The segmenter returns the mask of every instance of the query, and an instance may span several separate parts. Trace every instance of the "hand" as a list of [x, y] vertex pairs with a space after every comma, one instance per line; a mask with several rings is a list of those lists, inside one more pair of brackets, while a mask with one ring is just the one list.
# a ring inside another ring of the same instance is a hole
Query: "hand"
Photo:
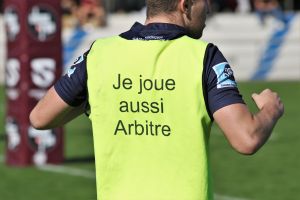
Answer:
[[254, 93], [253, 95], [252, 93], [252, 97], [255, 102], [257, 106], [260, 110], [267, 109], [275, 118], [279, 118], [283, 115], [284, 111], [284, 106], [280, 99], [280, 98], [277, 93], [274, 92], [269, 89], [267, 89], [258, 94]]

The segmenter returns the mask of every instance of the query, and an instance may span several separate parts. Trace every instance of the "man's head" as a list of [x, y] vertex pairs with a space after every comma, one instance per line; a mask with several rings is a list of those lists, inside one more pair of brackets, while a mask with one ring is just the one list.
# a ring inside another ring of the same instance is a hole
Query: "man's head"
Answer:
[[[151, 22], [160, 22], [159, 19], [169, 19], [169, 22], [182, 26], [187, 30], [189, 36], [196, 39], [200, 38], [203, 34], [203, 30], [205, 27], [206, 16], [208, 12], [209, 8], [209, 0], [146, 0], [147, 8], [147, 19], [156, 19]], [[162, 21], [165, 22], [167, 21]]]
[[179, 1], [177, 0], [146, 0], [147, 10], [147, 15], [148, 19], [150, 17], [156, 16], [156, 15], [164, 13], [165, 14], [170, 14], [176, 11]]

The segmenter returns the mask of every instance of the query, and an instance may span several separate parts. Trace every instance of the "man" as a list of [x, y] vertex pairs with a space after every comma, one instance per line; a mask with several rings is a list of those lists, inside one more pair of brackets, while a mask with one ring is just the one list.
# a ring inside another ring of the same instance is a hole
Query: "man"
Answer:
[[253, 98], [260, 110], [255, 116], [249, 112], [240, 95], [229, 64], [216, 46], [198, 40], [202, 35], [209, 6], [206, 0], [147, 0], [147, 18], [145, 26], [137, 23], [128, 31], [118, 36], [97, 40], [88, 52], [78, 59], [65, 77], [58, 82], [35, 107], [30, 116], [31, 123], [38, 129], [45, 129], [62, 125], [85, 111], [86, 103], [90, 108], [90, 118], [92, 122], [94, 139], [96, 166], [98, 199], [120, 200], [201, 200], [212, 199], [208, 152], [208, 141], [212, 120], [216, 121], [235, 150], [243, 154], [253, 154], [265, 143], [277, 121], [283, 113], [283, 106], [277, 94], [265, 89], [261, 94], [253, 94]]
[[[238, 6], [238, 1], [236, 0], [214, 0], [212, 6], [214, 6], [216, 11], [219, 12], [235, 12]], [[246, 0], [242, 0], [244, 1]]]
[[277, 0], [254, 0], [253, 2], [255, 10], [259, 17], [262, 24], [265, 24], [265, 18], [268, 16], [272, 16], [279, 21], [286, 25], [287, 21], [285, 14], [282, 9], [279, 1]]
[[81, 0], [79, 3], [78, 8], [76, 11], [76, 15], [78, 19], [81, 26], [87, 26], [85, 25], [92, 26], [90, 25], [97, 26], [105, 26], [106, 24], [106, 15], [103, 4], [101, 0]]

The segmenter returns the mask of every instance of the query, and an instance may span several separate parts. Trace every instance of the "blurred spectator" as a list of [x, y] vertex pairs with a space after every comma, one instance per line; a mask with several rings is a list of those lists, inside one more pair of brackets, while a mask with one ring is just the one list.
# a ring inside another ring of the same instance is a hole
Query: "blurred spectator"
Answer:
[[61, 1], [61, 5], [63, 16], [63, 26], [66, 27], [73, 27], [77, 25], [78, 24], [78, 20], [76, 16], [76, 12], [78, 8], [80, 3], [79, 0], [63, 0]]
[[77, 25], [84, 26], [105, 26], [106, 24], [106, 14], [102, 0], [62, 0], [61, 3], [62, 9], [64, 16], [64, 25], [67, 26], [73, 26]]
[[265, 22], [265, 18], [268, 16], [272, 16], [284, 24], [286, 24], [286, 18], [281, 6], [278, 0], [253, 0], [253, 3], [255, 10], [257, 13], [263, 25]]
[[61, 0], [61, 4], [63, 15], [72, 15], [77, 7], [77, 4], [75, 0]]
[[76, 15], [78, 19], [81, 26], [91, 25], [96, 26], [105, 26], [106, 24], [106, 14], [102, 0], [81, 0], [78, 8], [76, 11]]
[[215, 12], [235, 12], [237, 8], [238, 4], [237, 0], [216, 0], [212, 1], [212, 7]]

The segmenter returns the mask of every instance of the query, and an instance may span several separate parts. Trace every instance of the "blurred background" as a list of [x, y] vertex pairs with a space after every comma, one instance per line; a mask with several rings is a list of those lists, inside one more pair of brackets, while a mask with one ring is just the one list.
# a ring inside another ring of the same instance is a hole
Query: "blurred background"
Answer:
[[[265, 88], [270, 88], [279, 93], [285, 105], [285, 114], [276, 127], [272, 136], [265, 146], [256, 155], [248, 157], [240, 155], [231, 148], [218, 128], [213, 126], [210, 143], [210, 151], [213, 176], [215, 200], [300, 200], [300, 133], [298, 125], [300, 121], [300, 11], [300, 1], [290, 0], [211, 0], [212, 9], [202, 39], [217, 45], [229, 61], [235, 73], [241, 93], [253, 112], [258, 111], [250, 97], [253, 92], [259, 92]], [[63, 158], [60, 165], [38, 165], [44, 159], [38, 154], [35, 161], [26, 166], [8, 163], [7, 156], [14, 155], [16, 159], [23, 159], [15, 153], [7, 153], [8, 148], [20, 139], [15, 135], [16, 129], [15, 122], [11, 122], [10, 116], [11, 107], [20, 112], [30, 106], [25, 98], [16, 106], [10, 102], [14, 92], [10, 87], [14, 79], [13, 63], [10, 59], [12, 48], [19, 47], [9, 43], [13, 40], [8, 32], [22, 28], [14, 24], [17, 20], [13, 17], [15, 13], [14, 8], [4, 9], [4, 4], [8, 5], [9, 0], [0, 0], [0, 172], [1, 176], [0, 187], [0, 199], [10, 200], [59, 199], [96, 200], [93, 142], [90, 123], [86, 116], [82, 116], [70, 123], [64, 129], [63, 136]], [[144, 22], [146, 13], [144, 0], [60, 0], [58, 11], [63, 15], [55, 21], [61, 24], [61, 46], [58, 45], [61, 62], [57, 71], [59, 77], [83, 52], [88, 50], [95, 39], [119, 34], [128, 30], [135, 21]], [[32, 43], [29, 48], [42, 52], [48, 50]], [[20, 69], [21, 77], [26, 70]], [[38, 142], [39, 138], [34, 138], [34, 144]], [[22, 116], [26, 122], [29, 116]], [[45, 9], [39, 13], [46, 13]], [[27, 41], [18, 41], [22, 44]]]

